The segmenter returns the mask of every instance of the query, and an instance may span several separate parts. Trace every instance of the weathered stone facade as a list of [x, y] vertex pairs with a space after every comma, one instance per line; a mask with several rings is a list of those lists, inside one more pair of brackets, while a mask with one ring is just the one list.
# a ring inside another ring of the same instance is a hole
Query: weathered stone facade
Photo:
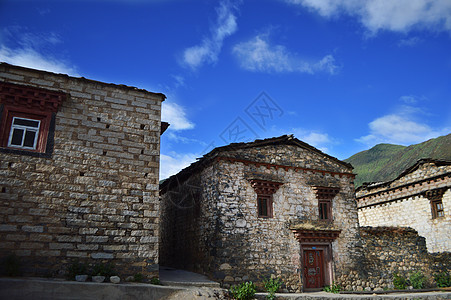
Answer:
[[[326, 285], [357, 267], [356, 263], [362, 256], [358, 233], [358, 224], [353, 181], [352, 167], [290, 136], [255, 141], [251, 143], [240, 143], [214, 149], [200, 160], [164, 182], [161, 186], [161, 241], [160, 256], [162, 264], [204, 273], [226, 286], [250, 279], [259, 285], [272, 275], [279, 276], [285, 284], [284, 289], [291, 291], [299, 291], [308, 286], [306, 280], [307, 269], [306, 262], [307, 253], [317, 253], [322, 260], [320, 286]], [[333, 191], [330, 201], [331, 209], [328, 221], [319, 219], [319, 200], [321, 191]], [[271, 204], [267, 211], [260, 211], [259, 195], [265, 189], [272, 190], [264, 196]]]
[[369, 291], [389, 289], [394, 289], [393, 282], [393, 275], [397, 274], [402, 277], [408, 279], [410, 275], [417, 272], [421, 272], [426, 278], [425, 287], [435, 287], [434, 276], [443, 272], [449, 272], [450, 261], [451, 257], [450, 253], [428, 253], [426, 246], [425, 238], [419, 236], [417, 232], [411, 228], [393, 227], [360, 227], [360, 233], [364, 257], [361, 261], [359, 270], [351, 270], [348, 274], [344, 274], [336, 280], [345, 290], [362, 291], [364, 290]]
[[[451, 162], [423, 159], [418, 162], [395, 179], [389, 182], [364, 185], [357, 190], [358, 213], [361, 226], [391, 226], [410, 227], [418, 231], [419, 235], [425, 237], [427, 246], [429, 252], [438, 252], [451, 251], [451, 199]], [[437, 213], [437, 205], [439, 205], [439, 210]]]
[[[61, 276], [68, 265], [75, 259], [88, 262], [113, 262], [120, 275], [132, 275], [139, 272], [149, 277], [158, 275], [159, 202], [158, 197], [161, 104], [166, 96], [131, 87], [100, 82], [14, 66], [2, 63], [0, 67], [0, 83], [2, 87], [0, 102], [3, 114], [21, 103], [38, 111], [48, 100], [46, 95], [53, 93], [63, 95], [60, 102], [51, 107], [55, 108], [49, 128], [48, 139], [51, 143], [41, 152], [12, 149], [3, 144], [0, 150], [0, 254], [2, 258], [11, 253], [19, 255], [24, 275], [51, 276]], [[1, 124], [5, 125], [5, 116]]]

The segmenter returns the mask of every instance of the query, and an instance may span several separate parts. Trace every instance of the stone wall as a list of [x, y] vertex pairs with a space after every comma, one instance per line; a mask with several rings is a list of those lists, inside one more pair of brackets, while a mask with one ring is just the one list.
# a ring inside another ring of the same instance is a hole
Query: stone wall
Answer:
[[[432, 163], [428, 163], [422, 165], [415, 171], [388, 184], [359, 189], [357, 196], [359, 220], [361, 226], [392, 226], [411, 227], [418, 231], [420, 235], [426, 238], [427, 247], [429, 252], [442, 252], [451, 250], [451, 242], [449, 238], [451, 235], [451, 165], [437, 166]], [[433, 218], [431, 211], [431, 206], [430, 199], [427, 198], [426, 192], [438, 189], [444, 189], [442, 200], [444, 211], [444, 217]]]
[[[224, 288], [250, 279], [261, 286], [263, 281], [273, 275], [279, 276], [285, 284], [283, 288], [287, 291], [300, 291], [302, 287], [302, 276], [300, 252], [300, 245], [290, 228], [293, 223], [318, 222], [318, 203], [313, 186], [339, 187], [340, 191], [333, 200], [333, 223], [341, 232], [339, 237], [332, 243], [333, 259], [333, 271], [336, 277], [347, 272], [348, 268], [356, 267], [355, 258], [361, 256], [358, 240], [358, 225], [352, 175], [349, 169], [315, 153], [289, 145], [280, 145], [246, 149], [236, 149], [230, 152], [220, 153], [227, 158], [214, 160], [181, 184], [162, 195], [162, 245], [161, 252], [164, 256], [172, 250], [172, 256], [165, 257], [164, 263], [207, 274], [213, 279], [222, 282]], [[283, 183], [273, 196], [273, 218], [258, 218], [256, 193], [249, 180], [255, 178]], [[180, 195], [195, 195], [189, 208], [182, 208]], [[177, 176], [169, 179], [176, 182]]]
[[427, 252], [425, 239], [419, 235], [416, 231], [410, 228], [392, 227], [361, 227], [360, 230], [364, 256], [360, 266], [359, 270], [354, 270], [337, 278], [337, 283], [341, 285], [345, 290], [361, 291], [365, 290], [370, 291], [374, 290], [393, 289], [393, 274], [398, 274], [406, 279], [413, 273], [420, 272], [426, 276], [427, 280], [426, 287], [435, 287], [434, 275], [443, 272], [448, 272], [451, 265], [451, 257], [450, 253], [441, 253], [431, 254]]
[[113, 262], [120, 275], [132, 275], [138, 272], [150, 277], [158, 274], [158, 240], [159, 218], [158, 185], [159, 177], [160, 109], [165, 95], [152, 93], [134, 88], [17, 67], [0, 64], [0, 81], [42, 88], [53, 91], [60, 91], [68, 95], [56, 114], [53, 153], [47, 158], [12, 153], [0, 152], [0, 257], [13, 253], [19, 257], [24, 275], [53, 276], [62, 276], [68, 264], [76, 259], [92, 263], [101, 262]]

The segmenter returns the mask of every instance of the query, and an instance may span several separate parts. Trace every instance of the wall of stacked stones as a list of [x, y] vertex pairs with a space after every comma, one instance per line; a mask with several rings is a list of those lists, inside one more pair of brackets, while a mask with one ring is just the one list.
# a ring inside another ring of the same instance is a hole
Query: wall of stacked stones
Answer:
[[[451, 250], [451, 242], [449, 238], [451, 235], [451, 188], [447, 189], [442, 198], [445, 216], [433, 219], [432, 217], [430, 200], [420, 193], [432, 189], [450, 186], [451, 182], [449, 176], [448, 178], [406, 188], [401, 191], [396, 191], [397, 194], [402, 193], [403, 197], [394, 195], [387, 193], [375, 196], [373, 199], [367, 200], [365, 199], [359, 200], [359, 208], [358, 210], [360, 225], [365, 226], [396, 226], [411, 227], [418, 231], [420, 235], [426, 238], [427, 247], [429, 252], [442, 252]], [[368, 201], [373, 201], [376, 203], [362, 208]], [[386, 201], [386, 203], [378, 204], [377, 203]]]
[[451, 256], [449, 252], [432, 254], [428, 253], [426, 247], [425, 239], [419, 235], [416, 231], [410, 228], [390, 227], [360, 227], [364, 257], [359, 270], [352, 270], [347, 274], [337, 277], [337, 283], [347, 290], [361, 291], [365, 290], [369, 291], [374, 290], [393, 289], [393, 274], [398, 274], [406, 279], [413, 273], [420, 272], [427, 277], [427, 286], [431, 287], [436, 285], [433, 280], [435, 274], [449, 271]]
[[[291, 222], [318, 221], [318, 202], [312, 186], [323, 186], [340, 187], [340, 191], [333, 201], [334, 224], [342, 230], [340, 236], [333, 244], [334, 270], [339, 275], [352, 266], [356, 267], [356, 258], [361, 257], [361, 250], [358, 246], [358, 225], [352, 178], [326, 173], [297, 171], [293, 170], [220, 160], [204, 170], [199, 179], [183, 185], [194, 187], [200, 180], [201, 194], [200, 216], [196, 220], [200, 234], [193, 239], [190, 235], [177, 234], [178, 245], [187, 245], [191, 241], [198, 244], [199, 260], [194, 265], [192, 270], [208, 273], [211, 278], [222, 282], [225, 287], [249, 280], [261, 285], [263, 281], [273, 275], [281, 277], [285, 284], [285, 289], [289, 291], [301, 291], [300, 246], [290, 228]], [[302, 167], [318, 167], [315, 162], [318, 158], [307, 151], [297, 150], [293, 147], [269, 147], [257, 149], [255, 153], [264, 161], [274, 163], [296, 164]], [[257, 213], [257, 196], [248, 179], [260, 179], [284, 183], [273, 196], [274, 218], [258, 218]], [[195, 215], [194, 211], [182, 210], [187, 216], [179, 217], [182, 224], [187, 224], [190, 215]], [[251, 155], [242, 157], [233, 152], [234, 158], [257, 160]], [[178, 246], [177, 251], [196, 252], [189, 248], [184, 250]], [[306, 157], [305, 163], [300, 163], [302, 154]], [[331, 163], [334, 167], [332, 171], [343, 170]], [[191, 228], [186, 226], [173, 225], [178, 228]], [[178, 239], [189, 238], [187, 242]], [[168, 197], [166, 193], [163, 197], [163, 201]], [[177, 192], [186, 188], [181, 186]], [[248, 148], [243, 153], [248, 155]], [[291, 157], [295, 162], [288, 162]], [[178, 252], [178, 255], [186, 255]]]
[[122, 86], [112, 85], [60, 75], [2, 65], [0, 71], [1, 81], [65, 92], [69, 95], [56, 114], [56, 125], [54, 137], [54, 149], [51, 158], [44, 158], [0, 152], [0, 254], [2, 258], [12, 253], [19, 257], [24, 275], [61, 276], [68, 265], [77, 259], [82, 262], [96, 263], [101, 262], [113, 262], [120, 275], [132, 275], [138, 272], [151, 277], [158, 274], [158, 230], [159, 219], [158, 184], [159, 160], [160, 108], [164, 96]]

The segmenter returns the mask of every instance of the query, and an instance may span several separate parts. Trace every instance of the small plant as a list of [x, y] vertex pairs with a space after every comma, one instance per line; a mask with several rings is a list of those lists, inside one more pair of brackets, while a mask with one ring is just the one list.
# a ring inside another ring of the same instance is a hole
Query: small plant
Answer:
[[158, 277], [153, 277], [152, 279], [151, 277], [150, 283], [154, 285], [161, 285], [160, 281]]
[[5, 258], [3, 264], [4, 262], [5, 275], [8, 276], [14, 277], [16, 276], [20, 276], [20, 261], [18, 257], [14, 254], [10, 254]]
[[105, 264], [103, 263], [99, 263], [95, 265], [94, 266], [91, 273], [92, 276], [102, 276], [109, 277], [115, 275], [114, 266], [114, 264], [110, 263]]
[[399, 289], [403, 290], [406, 289], [407, 282], [405, 278], [401, 277], [399, 274], [395, 273], [394, 275], [393, 273], [393, 284], [395, 289]]
[[239, 285], [235, 285], [231, 287], [230, 291], [234, 299], [243, 300], [248, 300], [253, 299], [256, 292], [256, 286], [251, 282], [244, 282]]
[[412, 285], [414, 289], [421, 289], [425, 286], [424, 285], [426, 279], [424, 275], [421, 272], [417, 271], [419, 272], [412, 273], [409, 277], [409, 281], [411, 285]]
[[134, 276], [133, 281], [136, 282], [141, 282], [145, 279], [144, 278], [143, 274], [139, 273], [136, 273]]
[[341, 286], [337, 284], [334, 281], [330, 286], [326, 286], [323, 290], [329, 293], [333, 293], [338, 294], [341, 290]]
[[70, 280], [75, 280], [75, 276], [78, 275], [86, 275], [88, 274], [87, 269], [88, 269], [86, 264], [85, 263], [81, 263], [78, 261], [76, 261], [69, 265], [66, 273], [66, 277]]
[[273, 300], [275, 299], [275, 293], [278, 291], [282, 284], [282, 281], [278, 278], [271, 278], [264, 282], [265, 291], [266, 290], [269, 294], [266, 299]]
[[438, 287], [451, 287], [451, 278], [450, 274], [446, 272], [442, 272], [434, 276], [435, 281]]

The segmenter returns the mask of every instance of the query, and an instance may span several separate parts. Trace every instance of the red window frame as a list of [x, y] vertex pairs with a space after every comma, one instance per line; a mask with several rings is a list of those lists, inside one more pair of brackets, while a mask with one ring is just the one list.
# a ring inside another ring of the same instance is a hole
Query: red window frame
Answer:
[[[6, 104], [3, 109], [1, 127], [2, 129], [0, 133], [0, 141], [1, 147], [6, 148], [19, 150], [33, 152], [45, 152], [48, 138], [50, 125], [52, 116], [52, 112], [37, 112], [33, 110], [24, 109], [19, 107], [12, 107]], [[36, 149], [26, 149], [12, 146], [8, 146], [12, 123], [14, 117], [36, 120], [41, 122], [37, 138]]]
[[[53, 91], [35, 87], [21, 85], [5, 82], [0, 82], [0, 106], [1, 110], [0, 133], [0, 148], [10, 151], [20, 151], [16, 153], [43, 153], [46, 155], [52, 153], [47, 153], [48, 149], [48, 145], [50, 138], [50, 131], [53, 133], [54, 121], [54, 115], [58, 110], [63, 100], [67, 98], [67, 94], [59, 91]], [[40, 121], [40, 125], [35, 149], [23, 148], [22, 147], [8, 146], [11, 130], [12, 123], [14, 117], [22, 118]]]

